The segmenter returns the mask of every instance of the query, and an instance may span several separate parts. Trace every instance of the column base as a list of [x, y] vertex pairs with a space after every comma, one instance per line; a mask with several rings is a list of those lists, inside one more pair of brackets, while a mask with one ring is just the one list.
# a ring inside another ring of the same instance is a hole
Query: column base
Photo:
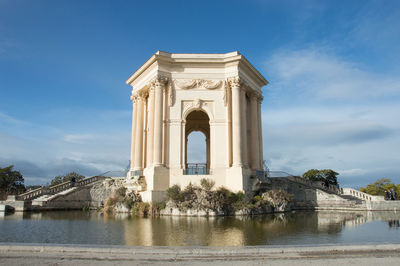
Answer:
[[228, 169], [227, 168], [226, 180], [227, 188], [235, 192], [241, 191], [246, 193], [251, 191], [252, 183], [250, 180], [251, 172], [253, 172], [249, 169], [242, 166], [233, 166]]
[[153, 166], [144, 169], [143, 174], [145, 177], [147, 185], [147, 190], [150, 191], [166, 191], [169, 187], [169, 169], [163, 166]]
[[143, 202], [147, 202], [152, 203], [164, 201], [167, 197], [167, 192], [165, 191], [160, 191], [150, 190], [152, 191], [147, 190], [149, 191], [144, 191], [139, 193], [141, 196]]

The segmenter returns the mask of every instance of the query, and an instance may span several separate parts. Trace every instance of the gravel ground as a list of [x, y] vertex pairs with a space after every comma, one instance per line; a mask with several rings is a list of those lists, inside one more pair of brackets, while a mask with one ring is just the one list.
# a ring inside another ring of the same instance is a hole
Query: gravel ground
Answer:
[[0, 244], [0, 265], [130, 265], [210, 265], [210, 262], [214, 265], [400, 265], [400, 244], [366, 245], [322, 246], [306, 246], [276, 247], [272, 246], [211, 248], [207, 247], [133, 247], [113, 246], [53, 245], [20, 245]]

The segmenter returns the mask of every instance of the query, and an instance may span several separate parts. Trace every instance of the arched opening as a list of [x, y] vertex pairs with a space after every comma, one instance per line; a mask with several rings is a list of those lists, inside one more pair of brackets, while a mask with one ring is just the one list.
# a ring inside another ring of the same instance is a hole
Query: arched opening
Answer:
[[[209, 118], [207, 114], [203, 111], [199, 110], [195, 110], [188, 114], [186, 118], [185, 135], [186, 144], [185, 147], [185, 174], [209, 174], [210, 162], [210, 129]], [[190, 137], [190, 143], [189, 140], [189, 135]]]
[[187, 151], [187, 163], [198, 163], [196, 164], [202, 163], [206, 163], [207, 161], [207, 156], [206, 152], [207, 152], [206, 138], [205, 134], [200, 131], [193, 131], [189, 134], [188, 138]]

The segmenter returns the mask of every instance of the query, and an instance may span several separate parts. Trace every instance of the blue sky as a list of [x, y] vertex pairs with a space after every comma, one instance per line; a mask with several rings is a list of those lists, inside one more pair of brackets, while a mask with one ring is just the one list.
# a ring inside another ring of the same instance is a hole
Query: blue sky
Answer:
[[[125, 168], [129, 159], [131, 106], [129, 98], [130, 89], [124, 81], [157, 50], [178, 53], [224, 53], [238, 50], [271, 82], [264, 90], [263, 119], [264, 157], [272, 170], [282, 170], [298, 175], [311, 168], [330, 168], [339, 172], [341, 185], [358, 187], [385, 176], [400, 184], [400, 1], [173, 1], [46, 1], [0, 0], [0, 165], [14, 164], [23, 174], [28, 184], [48, 182], [53, 176], [73, 171], [88, 175]], [[199, 154], [193, 153], [194, 161]]]

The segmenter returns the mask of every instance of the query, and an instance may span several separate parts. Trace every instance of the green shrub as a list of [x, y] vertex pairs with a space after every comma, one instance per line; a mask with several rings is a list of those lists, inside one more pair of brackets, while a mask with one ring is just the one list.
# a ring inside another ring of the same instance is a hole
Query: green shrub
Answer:
[[253, 197], [252, 202], [255, 203], [260, 202], [264, 199], [259, 195], [257, 195]]
[[149, 214], [150, 208], [150, 204], [146, 202], [135, 202], [132, 207], [131, 209], [133, 214], [136, 215], [144, 217], [147, 217]]
[[135, 203], [136, 202], [132, 200], [134, 199], [127, 197], [125, 197], [124, 200], [124, 202], [123, 202], [125, 206], [129, 209], [132, 209], [132, 207]]
[[245, 199], [245, 196], [243, 192], [240, 191], [236, 193], [231, 193], [231, 197], [230, 195], [231, 200], [230, 200], [232, 205], [235, 210], [239, 210], [244, 208], [245, 206], [246, 208], [247, 203]]
[[196, 190], [200, 189], [199, 188], [195, 186], [190, 182], [185, 188], [182, 192], [184, 201], [195, 201], [197, 199]]
[[231, 196], [231, 200], [234, 204], [236, 202], [240, 202], [245, 201], [245, 196], [243, 192], [241, 191], [240, 191], [236, 193], [231, 193], [230, 198]]
[[207, 191], [211, 191], [215, 184], [215, 181], [210, 179], [209, 179], [204, 178], [200, 180], [200, 184], [203, 189]]
[[168, 199], [169, 199], [175, 202], [181, 202], [183, 200], [183, 196], [182, 196], [180, 187], [177, 185], [173, 185], [173, 186], [167, 189], [167, 195]]
[[123, 187], [119, 187], [115, 192], [116, 195], [120, 197], [125, 197], [127, 189], [128, 188]]

